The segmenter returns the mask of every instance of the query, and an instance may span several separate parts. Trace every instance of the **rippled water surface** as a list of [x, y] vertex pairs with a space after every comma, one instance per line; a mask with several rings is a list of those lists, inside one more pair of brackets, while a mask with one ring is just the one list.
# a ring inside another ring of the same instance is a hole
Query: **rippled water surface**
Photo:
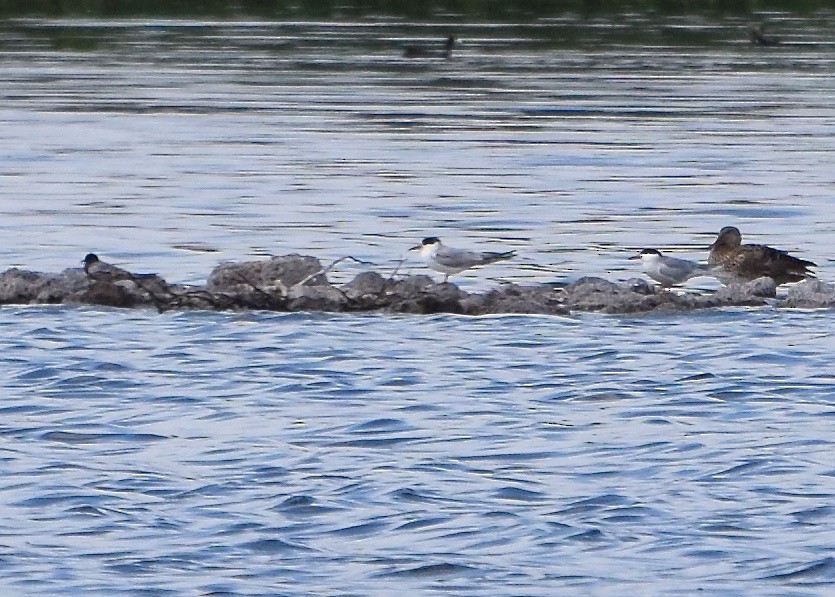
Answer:
[[[1, 461], [0, 582], [9, 594], [449, 594], [472, 595], [628, 594], [819, 595], [835, 585], [835, 409], [833, 312], [735, 309], [675, 315], [481, 318], [245, 313], [188, 313], [7, 306], [0, 308]], [[743, 21], [616, 19], [454, 27], [462, 42], [451, 61], [401, 59], [404, 44], [439, 42], [449, 29], [381, 20], [360, 23], [8, 21], [0, 25], [0, 217], [2, 266], [54, 271], [73, 266], [90, 250], [137, 271], [157, 271], [170, 281], [201, 282], [217, 262], [299, 251], [328, 260], [350, 254], [390, 272], [417, 239], [435, 233], [457, 245], [519, 251], [519, 258], [457, 277], [464, 289], [481, 290], [501, 280], [547, 281], [591, 274], [620, 280], [635, 274], [626, 258], [645, 244], [701, 260], [719, 227], [737, 224], [749, 240], [786, 248], [818, 263], [819, 278], [833, 279], [835, 159], [835, 18], [826, 13], [808, 21], [774, 14], [769, 21], [786, 43], [773, 49], [750, 46]], [[332, 276], [340, 281], [357, 273], [344, 264]], [[425, 271], [409, 260], [400, 271]]]

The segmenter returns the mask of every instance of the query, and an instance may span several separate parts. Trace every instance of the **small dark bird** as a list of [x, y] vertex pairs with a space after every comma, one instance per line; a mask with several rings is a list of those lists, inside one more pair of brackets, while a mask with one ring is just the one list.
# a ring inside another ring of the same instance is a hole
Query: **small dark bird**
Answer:
[[736, 227], [728, 226], [721, 230], [715, 242], [711, 245], [708, 260], [709, 265], [722, 266], [711, 270], [711, 274], [725, 284], [737, 281], [749, 281], [764, 276], [771, 277], [777, 285], [800, 281], [814, 274], [807, 269], [817, 265], [813, 262], [797, 258], [784, 251], [763, 245], [751, 244], [742, 244], [742, 235]]
[[83, 262], [85, 271], [89, 279], [98, 282], [104, 282], [111, 283], [123, 280], [131, 280], [156, 278], [158, 274], [133, 274], [117, 266], [109, 264], [100, 260], [96, 254], [90, 253], [85, 256]]
[[774, 37], [768, 36], [764, 33], [764, 25], [754, 25], [749, 28], [749, 38], [752, 44], [767, 46], [775, 46], [781, 44], [780, 40]]
[[406, 46], [403, 51], [403, 57], [408, 58], [442, 58], [447, 59], [451, 57], [452, 49], [456, 42], [456, 38], [450, 34], [446, 41], [443, 50], [434, 50], [425, 48], [421, 46]]
[[477, 266], [489, 264], [498, 261], [512, 258], [516, 255], [515, 251], [503, 252], [481, 252], [458, 249], [444, 245], [438, 237], [427, 237], [422, 240], [421, 244], [411, 248], [410, 251], [417, 251], [420, 258], [432, 269], [444, 274], [444, 282], [447, 282], [449, 276]]

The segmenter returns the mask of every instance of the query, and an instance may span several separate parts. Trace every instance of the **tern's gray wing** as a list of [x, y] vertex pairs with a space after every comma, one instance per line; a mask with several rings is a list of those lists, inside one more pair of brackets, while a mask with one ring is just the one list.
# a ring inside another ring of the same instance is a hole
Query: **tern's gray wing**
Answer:
[[658, 268], [659, 274], [667, 278], [681, 282], [687, 280], [688, 278], [698, 274], [700, 270], [700, 265], [696, 262], [675, 258], [665, 258]]
[[685, 259], [676, 259], [671, 257], [664, 260], [659, 269], [661, 273], [672, 278], [684, 278], [699, 270], [699, 264], [694, 261], [689, 261]]
[[489, 263], [489, 259], [485, 260], [485, 254], [479, 252], [443, 247], [436, 253], [435, 260], [439, 265], [450, 268], [460, 268], [465, 269], [477, 265]]

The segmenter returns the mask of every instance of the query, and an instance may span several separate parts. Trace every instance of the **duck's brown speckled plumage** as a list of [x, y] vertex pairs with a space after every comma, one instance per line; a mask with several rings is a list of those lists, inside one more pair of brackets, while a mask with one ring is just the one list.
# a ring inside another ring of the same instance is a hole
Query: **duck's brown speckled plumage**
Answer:
[[778, 285], [802, 280], [813, 275], [808, 268], [817, 266], [813, 262], [797, 258], [784, 251], [763, 245], [751, 244], [742, 244], [741, 233], [737, 228], [730, 226], [722, 229], [715, 242], [711, 245], [708, 261], [709, 265], [720, 265], [727, 275], [723, 281], [736, 280], [749, 281], [764, 276], [771, 277]]

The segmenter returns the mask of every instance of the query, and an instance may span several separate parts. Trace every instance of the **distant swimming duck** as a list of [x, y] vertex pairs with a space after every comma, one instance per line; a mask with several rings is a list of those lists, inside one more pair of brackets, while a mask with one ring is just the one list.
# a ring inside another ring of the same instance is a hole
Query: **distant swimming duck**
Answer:
[[764, 25], [754, 25], [749, 28], [749, 39], [753, 44], [765, 46], [775, 46], [781, 44], [780, 40], [774, 37], [768, 36], [764, 33]]
[[665, 256], [655, 249], [643, 249], [636, 255], [628, 258], [632, 260], [641, 259], [644, 273], [653, 280], [657, 282], [664, 288], [683, 283], [692, 278], [700, 276], [711, 276], [711, 267], [693, 261]]
[[749, 244], [742, 244], [742, 235], [736, 227], [728, 226], [721, 230], [716, 240], [710, 247], [708, 264], [720, 266], [710, 273], [726, 284], [733, 281], [749, 281], [764, 276], [771, 277], [778, 285], [802, 280], [813, 275], [808, 268], [817, 266], [813, 262], [793, 257], [784, 251], [763, 245]]
[[451, 55], [452, 49], [456, 42], [456, 38], [450, 34], [446, 41], [443, 50], [434, 50], [425, 48], [421, 46], [406, 46], [403, 51], [403, 57], [408, 58], [443, 58], [448, 59]]

